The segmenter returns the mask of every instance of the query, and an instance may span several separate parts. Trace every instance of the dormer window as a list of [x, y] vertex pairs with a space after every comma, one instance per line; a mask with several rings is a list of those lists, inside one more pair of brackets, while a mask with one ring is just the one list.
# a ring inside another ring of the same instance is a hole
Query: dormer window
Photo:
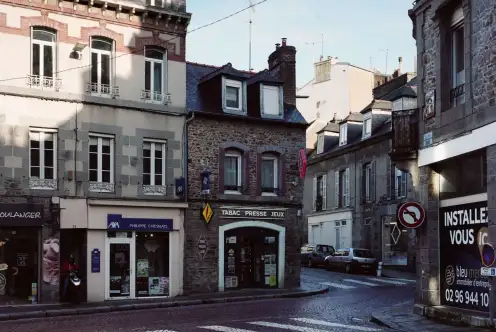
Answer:
[[339, 146], [345, 145], [347, 142], [347, 124], [345, 123], [340, 126], [340, 127]]
[[324, 133], [320, 133], [319, 135], [318, 133], [317, 144], [317, 154], [319, 154], [323, 153], [324, 147]]
[[223, 79], [224, 87], [224, 106], [225, 110], [239, 112], [243, 112], [243, 82], [239, 81], [227, 79]]
[[261, 112], [262, 116], [275, 117], [279, 117], [283, 115], [282, 91], [282, 87], [273, 85], [269, 85], [261, 84], [261, 90], [260, 88], [261, 98]]
[[367, 138], [371, 136], [372, 122], [372, 112], [369, 112], [364, 115], [362, 134], [362, 138]]

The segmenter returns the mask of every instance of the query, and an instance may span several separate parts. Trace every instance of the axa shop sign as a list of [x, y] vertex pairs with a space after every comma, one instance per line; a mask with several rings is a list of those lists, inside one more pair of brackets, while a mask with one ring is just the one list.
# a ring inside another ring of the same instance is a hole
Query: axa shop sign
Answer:
[[440, 238], [440, 256], [441, 292], [442, 304], [460, 308], [488, 312], [489, 308], [489, 290], [490, 284], [488, 278], [480, 275], [481, 267], [484, 267], [483, 249], [488, 237], [487, 201], [478, 202], [440, 208], [439, 216], [440, 224], [439, 230]]

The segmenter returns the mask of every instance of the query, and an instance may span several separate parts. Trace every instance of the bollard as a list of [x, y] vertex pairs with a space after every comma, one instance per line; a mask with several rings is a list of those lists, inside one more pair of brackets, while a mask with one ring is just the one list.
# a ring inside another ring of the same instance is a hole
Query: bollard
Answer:
[[377, 277], [381, 277], [382, 275], [382, 262], [379, 262], [378, 264], [377, 273]]

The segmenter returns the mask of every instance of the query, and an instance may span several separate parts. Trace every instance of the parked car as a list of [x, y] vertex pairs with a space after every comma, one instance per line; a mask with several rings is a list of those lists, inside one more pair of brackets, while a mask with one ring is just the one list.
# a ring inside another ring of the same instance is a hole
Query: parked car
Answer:
[[378, 263], [377, 260], [373, 254], [370, 249], [354, 248], [348, 248], [344, 249], [337, 249], [334, 253], [330, 255], [325, 258], [325, 267], [328, 269], [344, 269], [346, 273], [351, 273], [359, 271], [373, 274], [376, 273]]
[[330, 245], [318, 244], [307, 244], [302, 247], [300, 252], [301, 258], [301, 264], [311, 267], [320, 266], [324, 266], [325, 262], [325, 258], [335, 252], [334, 247]]

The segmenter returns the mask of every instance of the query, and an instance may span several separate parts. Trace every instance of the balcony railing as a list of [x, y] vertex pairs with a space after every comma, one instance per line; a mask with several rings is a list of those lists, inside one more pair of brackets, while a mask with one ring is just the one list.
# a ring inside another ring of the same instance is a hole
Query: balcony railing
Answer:
[[29, 75], [28, 74], [26, 83], [31, 87], [43, 89], [52, 90], [58, 91], [61, 87], [62, 84], [61, 79], [50, 77], [34, 75]]
[[119, 87], [105, 84], [91, 83], [87, 83], [87, 87], [86, 89], [88, 93], [93, 94], [115, 98], [119, 96]]
[[409, 160], [417, 158], [418, 144], [418, 137], [419, 109], [411, 109], [409, 110], [404, 110], [392, 112], [392, 130], [393, 134], [392, 143], [392, 149], [390, 153], [390, 156], [393, 161]]
[[465, 84], [461, 84], [456, 87], [451, 89], [450, 91], [450, 95], [451, 107], [455, 107], [464, 103], [465, 101]]
[[141, 99], [146, 100], [144, 101], [149, 101], [158, 103], [162, 103], [164, 100], [164, 95], [161, 91], [141, 90]]

